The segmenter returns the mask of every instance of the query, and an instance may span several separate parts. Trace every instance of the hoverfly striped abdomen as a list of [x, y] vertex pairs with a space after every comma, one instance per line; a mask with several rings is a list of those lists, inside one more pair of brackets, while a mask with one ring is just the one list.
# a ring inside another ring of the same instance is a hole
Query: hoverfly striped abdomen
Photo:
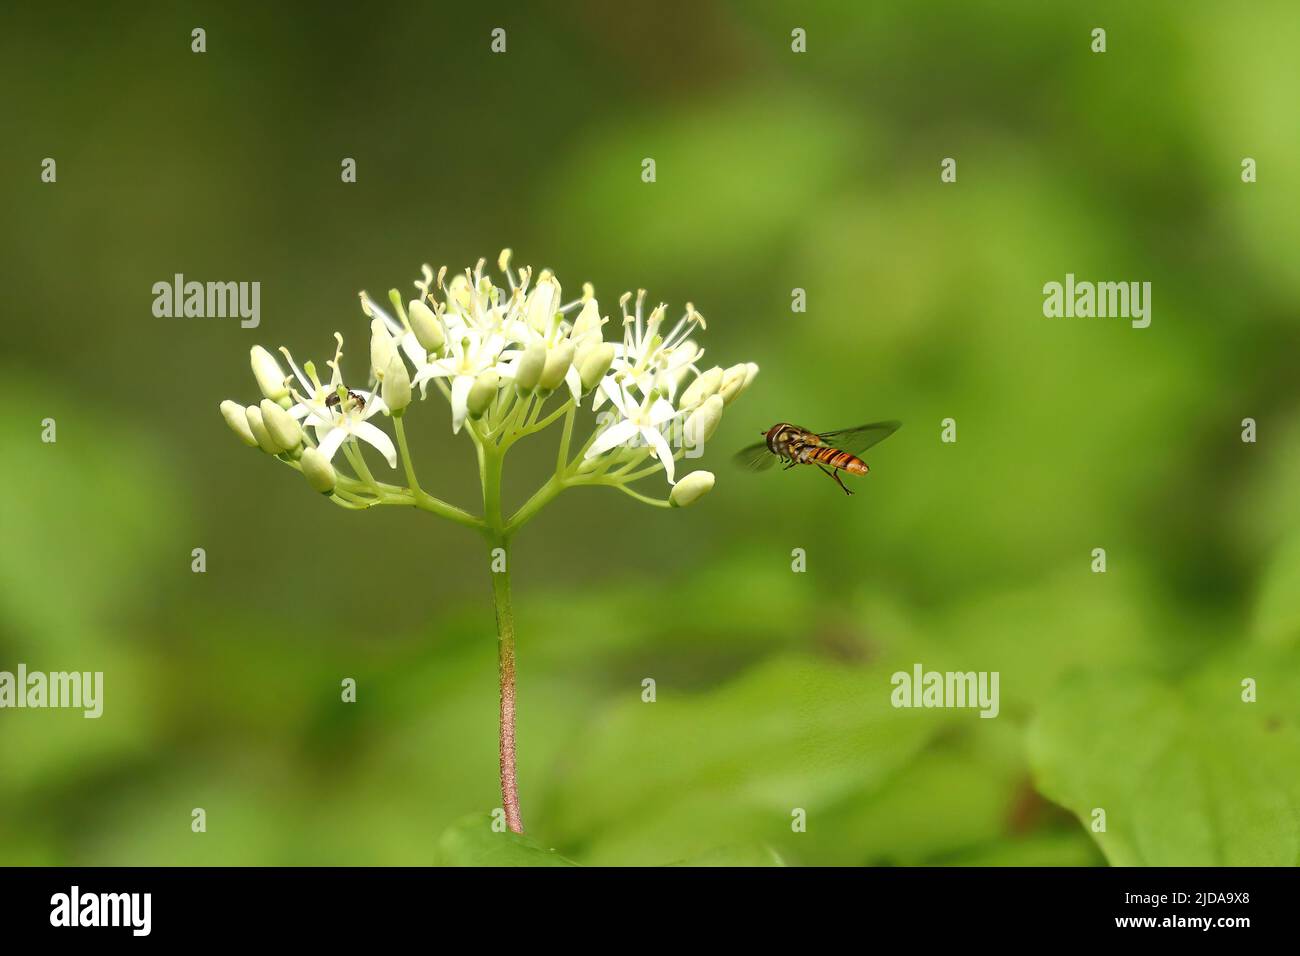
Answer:
[[811, 450], [811, 461], [858, 475], [864, 475], [868, 473], [868, 467], [862, 459], [845, 451], [829, 446], [822, 446]]

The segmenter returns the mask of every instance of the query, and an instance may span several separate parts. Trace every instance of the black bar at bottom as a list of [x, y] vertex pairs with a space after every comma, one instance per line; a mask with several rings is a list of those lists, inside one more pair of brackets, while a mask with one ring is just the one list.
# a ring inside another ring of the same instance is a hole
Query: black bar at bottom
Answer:
[[1286, 931], [1298, 883], [1294, 869], [658, 869], [548, 869], [13, 868], [0, 870], [0, 921], [6, 940], [76, 936], [80, 943], [153, 939], [169, 943], [267, 941], [340, 943], [428, 933], [432, 943], [454, 925], [473, 932], [518, 934], [516, 946], [556, 931], [573, 940], [595, 927], [625, 924], [629, 933], [661, 932], [677, 924], [703, 926], [705, 936], [763, 936], [773, 928], [855, 927], [865, 936], [920, 932], [925, 941], [1018, 939], [1044, 941], [1043, 932], [1073, 938], [1189, 939], [1194, 936], [1229, 943], [1257, 930]]

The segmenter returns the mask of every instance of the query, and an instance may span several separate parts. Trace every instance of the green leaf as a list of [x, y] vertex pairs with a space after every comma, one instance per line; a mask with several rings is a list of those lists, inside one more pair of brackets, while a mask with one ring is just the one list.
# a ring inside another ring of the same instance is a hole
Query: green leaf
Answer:
[[462, 820], [445, 831], [438, 839], [436, 849], [436, 863], [442, 866], [498, 866], [553, 867], [576, 866], [574, 862], [543, 846], [531, 838], [507, 831], [501, 832], [493, 830], [491, 816], [477, 815]]
[[[1091, 675], [1066, 683], [1042, 710], [1030, 733], [1030, 754], [1040, 792], [1073, 811], [1090, 831], [1094, 808], [1106, 811], [1106, 832], [1093, 834], [1112, 865], [1295, 865], [1300, 859], [1300, 674], [1300, 655], [1259, 652], [1222, 659], [1177, 687], [1134, 675]], [[1247, 676], [1258, 680], [1258, 702], [1243, 702], [1241, 682]]]
[[682, 867], [785, 867], [785, 862], [775, 850], [765, 844], [744, 844], [718, 848], [691, 859], [668, 865]]
[[1261, 643], [1278, 646], [1296, 643], [1300, 635], [1300, 533], [1293, 533], [1283, 541], [1264, 574], [1255, 609], [1255, 636]]
[[803, 809], [812, 826], [824, 826], [826, 813], [852, 793], [879, 788], [945, 726], [973, 714], [892, 708], [889, 675], [898, 668], [881, 660], [854, 668], [792, 655], [769, 660], [713, 691], [684, 695], [661, 683], [656, 703], [631, 702], [614, 708], [594, 723], [545, 809], [550, 833], [567, 846], [581, 845], [584, 863], [654, 865], [692, 858], [720, 845], [760, 840], [796, 857], [804, 835], [792, 832], [793, 811]]
[[1008, 835], [1013, 823], [1013, 807], [1030, 782], [1021, 754], [1021, 731], [1007, 720], [978, 720], [955, 727], [896, 773], [883, 787], [850, 794], [800, 837], [801, 857], [826, 865], [923, 865], [936, 863], [953, 854], [982, 847]]

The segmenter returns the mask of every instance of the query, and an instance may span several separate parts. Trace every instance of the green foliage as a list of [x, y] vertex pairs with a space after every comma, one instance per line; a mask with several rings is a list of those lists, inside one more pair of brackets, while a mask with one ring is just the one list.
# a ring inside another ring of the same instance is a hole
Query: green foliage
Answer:
[[[1123, 672], [1091, 677], [1063, 686], [1055, 699], [1043, 708], [1032, 731], [1030, 753], [1043, 794], [1071, 809], [1088, 826], [1094, 807], [1106, 812], [1106, 831], [1095, 838], [1113, 865], [1194, 866], [1221, 865], [1296, 865], [1300, 860], [1300, 825], [1293, 810], [1300, 798], [1300, 681], [1296, 677], [1300, 656], [1258, 653], [1214, 661], [1205, 671], [1173, 686]], [[1243, 702], [1238, 677], [1273, 674], [1261, 683], [1259, 701]]]
[[551, 849], [545, 848], [533, 839], [507, 831], [499, 832], [493, 830], [485, 818], [477, 817], [465, 819], [447, 830], [438, 838], [435, 860], [439, 866], [483, 866], [560, 867], [577, 865]]
[[1283, 540], [1261, 581], [1255, 617], [1255, 630], [1257, 638], [1263, 643], [1280, 646], [1294, 646], [1300, 643], [1300, 529]]

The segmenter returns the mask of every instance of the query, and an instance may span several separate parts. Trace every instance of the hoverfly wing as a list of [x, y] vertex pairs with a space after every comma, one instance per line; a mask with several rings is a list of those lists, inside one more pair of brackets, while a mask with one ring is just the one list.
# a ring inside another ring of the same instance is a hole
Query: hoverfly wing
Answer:
[[860, 455], [894, 433], [901, 425], [900, 421], [893, 420], [868, 424], [852, 428], [833, 431], [817, 434], [823, 443], [854, 455]]
[[777, 459], [764, 441], [745, 448], [736, 454], [733, 459], [736, 464], [744, 469], [757, 472], [765, 470], [773, 465]]

